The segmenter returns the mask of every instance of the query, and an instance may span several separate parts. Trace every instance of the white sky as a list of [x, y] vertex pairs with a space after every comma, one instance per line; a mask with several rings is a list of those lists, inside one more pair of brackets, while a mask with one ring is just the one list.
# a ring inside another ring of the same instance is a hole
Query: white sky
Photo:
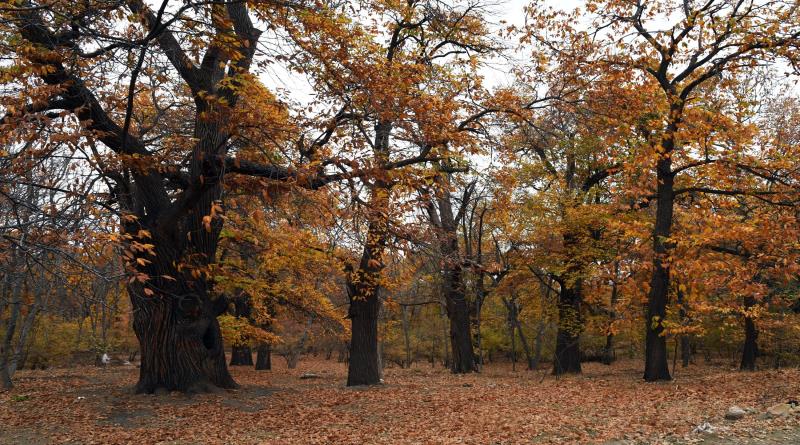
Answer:
[[[299, 77], [278, 69], [261, 74], [261, 78], [265, 85], [272, 89], [276, 89], [281, 97], [302, 103], [307, 105], [312, 99], [312, 90], [303, 78]], [[494, 14], [486, 18], [494, 25], [497, 31], [510, 25], [521, 26], [525, 24], [525, 17], [524, 8], [533, 0], [486, 0]], [[485, 79], [484, 84], [490, 88], [509, 84], [513, 81], [507, 63], [503, 60], [498, 58], [488, 62], [481, 73]], [[543, 0], [543, 4], [566, 10], [571, 10], [583, 4], [584, 0]], [[509, 46], [513, 48], [516, 42], [508, 41]], [[506, 23], [501, 25], [501, 20]]]

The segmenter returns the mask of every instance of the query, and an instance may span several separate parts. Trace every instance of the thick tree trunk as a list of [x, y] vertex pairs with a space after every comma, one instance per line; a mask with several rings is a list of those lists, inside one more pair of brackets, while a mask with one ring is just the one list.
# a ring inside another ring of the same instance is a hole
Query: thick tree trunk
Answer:
[[756, 361], [758, 354], [757, 337], [758, 339], [758, 331], [753, 317], [749, 316], [749, 311], [755, 304], [755, 300], [753, 296], [749, 296], [744, 298], [745, 315], [744, 319], [745, 325], [745, 335], [743, 351], [740, 367], [741, 370], [752, 371], [756, 370]]
[[680, 349], [681, 347], [681, 353], [682, 367], [684, 368], [688, 367], [691, 361], [691, 356], [692, 352], [690, 339], [688, 335], [682, 335], [680, 340], [681, 342]]
[[291, 350], [285, 354], [284, 357], [286, 361], [288, 369], [296, 369], [300, 356], [300, 352], [297, 350]]
[[558, 301], [559, 319], [554, 360], [553, 375], [559, 375], [571, 373], [581, 373], [580, 335], [583, 329], [583, 323], [581, 315], [581, 283], [579, 278], [573, 285], [562, 283]]
[[267, 343], [260, 343], [257, 349], [257, 354], [255, 366], [255, 370], [271, 370], [271, 345]]
[[[380, 282], [384, 266], [383, 256], [387, 241], [388, 221], [390, 202], [391, 185], [383, 179], [377, 179], [370, 189], [370, 206], [367, 210], [368, 229], [361, 260], [356, 271], [348, 265], [348, 293], [350, 306], [348, 316], [351, 320], [351, 338], [349, 356], [347, 386], [368, 385], [381, 384], [381, 366], [378, 347], [378, 317], [381, 306], [379, 294], [381, 288]], [[381, 165], [389, 161], [391, 131], [392, 123], [388, 121], [380, 121], [375, 126], [374, 156]]]
[[646, 316], [646, 343], [644, 380], [649, 381], [671, 380], [668, 365], [668, 355], [666, 339], [664, 335], [664, 322], [670, 285], [670, 275], [669, 256], [671, 249], [670, 237], [673, 217], [674, 195], [674, 175], [671, 169], [671, 158], [669, 157], [674, 141], [665, 139], [662, 157], [657, 164], [657, 202], [656, 219], [653, 234], [653, 248], [654, 252], [653, 269]]
[[582, 281], [585, 268], [582, 251], [585, 247], [580, 241], [581, 235], [571, 230], [567, 230], [562, 234], [564, 250], [568, 260], [565, 265], [567, 269], [558, 280], [560, 287], [558, 298], [558, 307], [559, 315], [552, 375], [573, 374], [581, 373], [581, 360], [580, 337], [584, 329], [581, 311], [582, 299]]
[[386, 240], [382, 222], [373, 221], [368, 232], [368, 241], [365, 246], [359, 268], [354, 277], [352, 271], [348, 275], [348, 291], [350, 305], [348, 315], [351, 321], [351, 336], [347, 386], [370, 385], [376, 385], [381, 383], [381, 369], [378, 342], [378, 318], [381, 306], [379, 295], [380, 289], [379, 281], [383, 268], [382, 255]]
[[450, 368], [453, 373], [468, 373], [476, 371], [475, 366], [475, 358], [470, 331], [470, 323], [469, 310], [461, 279], [461, 272], [460, 267], [454, 270], [447, 271], [445, 280], [447, 288], [446, 300], [447, 312], [450, 324], [450, 341], [452, 353]]
[[[240, 83], [233, 74], [248, 73], [260, 32], [253, 26], [245, 5], [228, 3], [228, 15], [241, 45], [229, 51], [216, 51], [219, 47], [211, 44], [200, 67], [188, 66], [182, 51], [169, 30], [161, 28], [159, 43], [182, 79], [182, 88], [192, 91], [195, 104], [194, 131], [186, 187], [174, 192], [162, 160], [150, 150], [148, 144], [129, 132], [130, 107], [124, 126], [117, 123], [77, 73], [67, 71], [59, 58], [34, 56], [30, 61], [42, 68], [40, 78], [48, 85], [62, 87], [61, 95], [84, 129], [114, 152], [136, 161], [122, 163], [121, 168], [108, 178], [115, 182], [112, 194], [124, 214], [120, 217], [127, 244], [125, 255], [136, 270], [133, 283], [129, 286], [133, 317], [133, 328], [139, 340], [142, 360], [137, 392], [152, 392], [159, 389], [200, 390], [214, 386], [231, 387], [236, 386], [227, 371], [219, 327], [216, 318], [219, 313], [209, 298], [211, 284], [205, 279], [209, 265], [215, 262], [222, 220], [213, 217], [221, 203], [225, 159], [229, 146], [229, 135], [234, 122], [229, 111], [236, 105]], [[51, 32], [43, 26], [24, 26], [19, 29], [24, 40], [55, 50]], [[157, 20], [143, 2], [133, 1], [127, 4], [134, 15], [141, 16], [154, 31], [158, 27]]]
[[13, 342], [16, 332], [16, 327], [20, 315], [22, 302], [21, 300], [23, 280], [21, 273], [19, 269], [18, 253], [16, 248], [12, 249], [10, 265], [13, 265], [7, 273], [6, 280], [7, 284], [6, 289], [12, 288], [7, 293], [10, 297], [8, 305], [9, 307], [9, 317], [5, 322], [6, 328], [2, 343], [0, 346], [0, 384], [5, 389], [9, 389], [13, 387], [11, 365], [13, 358], [14, 345]]
[[364, 296], [357, 293], [351, 300], [349, 314], [352, 322], [351, 331], [350, 356], [348, 370], [347, 386], [368, 385], [375, 385], [381, 383], [380, 361], [378, 355], [378, 315], [381, 303], [377, 295]]
[[230, 363], [231, 366], [253, 366], [253, 361], [251, 348], [247, 344], [242, 346], [232, 346], [231, 358]]
[[221, 333], [216, 317], [219, 312], [204, 294], [182, 294], [143, 296], [141, 287], [132, 285], [129, 289], [133, 307], [133, 328], [139, 341], [141, 355], [140, 376], [136, 388], [136, 393], [153, 393], [159, 391], [205, 392], [212, 391], [216, 388], [233, 388], [237, 386], [227, 370]]
[[606, 365], [610, 365], [616, 360], [614, 342], [614, 333], [610, 333], [606, 335], [606, 341], [605, 345], [603, 349], [602, 363]]

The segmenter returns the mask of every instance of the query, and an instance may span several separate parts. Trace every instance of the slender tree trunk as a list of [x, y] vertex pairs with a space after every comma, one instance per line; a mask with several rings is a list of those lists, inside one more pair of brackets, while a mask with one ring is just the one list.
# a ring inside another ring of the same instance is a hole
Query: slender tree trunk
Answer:
[[691, 361], [691, 356], [692, 352], [690, 336], [684, 334], [681, 338], [681, 343], [680, 347], [681, 349], [681, 353], [682, 367], [684, 368], [688, 367]]
[[433, 335], [431, 341], [431, 345], [430, 362], [431, 368], [435, 368], [436, 356], [438, 355], [437, 348], [437, 337], [439, 336]]
[[606, 336], [606, 342], [603, 350], [603, 354], [602, 363], [606, 365], [610, 365], [614, 362], [616, 358], [615, 356], [614, 335], [613, 333], [608, 333]]
[[457, 230], [459, 225], [457, 219], [463, 218], [463, 211], [456, 215], [453, 210], [449, 188], [449, 178], [446, 174], [437, 176], [436, 181], [439, 186], [436, 191], [435, 207], [433, 198], [429, 201], [428, 208], [429, 216], [439, 242], [439, 248], [442, 259], [442, 292], [445, 298], [447, 314], [450, 325], [449, 333], [452, 356], [450, 368], [453, 373], [468, 373], [476, 371], [475, 360], [470, 324], [470, 309], [468, 304], [463, 280], [462, 257], [459, 247]]
[[757, 343], [758, 333], [754, 318], [748, 313], [755, 305], [755, 298], [747, 295], [744, 299], [745, 317], [744, 315], [745, 331], [745, 335], [743, 351], [740, 367], [741, 370], [752, 371], [756, 370], [756, 361], [758, 354], [758, 347]]
[[443, 308], [440, 307], [440, 318], [442, 321], [442, 329], [443, 337], [442, 335], [443, 355], [443, 366], [449, 369], [450, 365], [450, 344], [448, 334], [448, 330], [447, 326], [444, 321], [446, 319], [446, 315]]
[[[474, 327], [475, 345], [477, 349], [476, 365], [479, 372], [484, 364], [481, 326], [482, 328], [482, 310], [486, 296], [485, 281], [485, 272], [481, 266], [476, 275], [474, 314]], [[471, 239], [475, 237], [475, 263], [481, 265], [483, 262], [483, 256], [482, 243], [483, 237], [484, 217], [487, 209], [485, 205], [478, 215], [477, 232], [473, 237], [472, 233], [472, 229], [467, 230], [465, 218], [461, 221], [464, 226], [465, 246], [471, 250]]]
[[402, 318], [402, 325], [404, 341], [405, 359], [403, 365], [404, 368], [410, 368], [411, 364], [411, 353], [410, 336], [410, 332], [408, 316], [408, 306], [401, 306]]
[[386, 361], [385, 362], [384, 351], [384, 342], [382, 338], [379, 338], [378, 345], [378, 353], [379, 367], [378, 365], [380, 375], [380, 379], [382, 379]]
[[[645, 322], [646, 334], [645, 366], [644, 379], [650, 381], [671, 380], [668, 365], [668, 355], [666, 339], [663, 325], [666, 314], [670, 284], [670, 276], [669, 255], [672, 247], [670, 240], [673, 216], [674, 196], [674, 174], [671, 170], [671, 160], [669, 156], [674, 146], [674, 140], [666, 138], [662, 145], [661, 157], [657, 164], [657, 203], [656, 218], [653, 234], [653, 248], [654, 252], [652, 276]], [[674, 130], [670, 130], [670, 134], [674, 135]]]
[[620, 268], [619, 261], [614, 261], [614, 268], [615, 274], [612, 284], [609, 315], [609, 330], [606, 336], [606, 343], [603, 352], [602, 362], [606, 365], [610, 365], [614, 362], [616, 358], [614, 346], [614, 334], [612, 329], [616, 318], [616, 305], [618, 298], [618, 290], [617, 281], [619, 278], [619, 274]]
[[510, 352], [512, 364], [512, 371], [516, 371], [516, 363], [517, 359], [516, 354], [516, 344], [515, 325], [512, 320], [513, 314], [513, 308], [510, 307], [507, 322], [508, 326], [508, 330], [511, 346], [511, 350]]
[[476, 363], [478, 370], [480, 370], [484, 363], [482, 345], [482, 335], [481, 331], [482, 317], [482, 311], [484, 295], [483, 272], [479, 272], [477, 279], [477, 288], [475, 306], [475, 311], [473, 325], [474, 323], [474, 328], [475, 345], [477, 350]]
[[82, 341], [83, 331], [83, 327], [85, 320], [85, 313], [83, 308], [81, 308], [78, 323], [78, 327], [75, 339], [75, 348], [77, 351], [80, 347]]
[[[682, 367], [684, 368], [688, 367], [691, 357], [691, 353], [690, 340], [688, 334], [682, 334], [679, 336], [681, 355]], [[682, 325], [686, 325], [688, 323], [687, 316], [686, 303], [683, 291], [679, 288], [677, 292], [678, 301], [677, 302], [679, 306], [679, 315]], [[675, 368], [673, 364], [673, 373]]]
[[28, 336], [32, 329], [37, 316], [40, 311], [40, 305], [36, 303], [29, 308], [29, 311], [26, 315], [19, 331], [14, 354], [8, 366], [8, 373], [10, 377], [13, 377], [17, 369], [22, 369], [24, 365], [26, 354], [25, 354]]
[[289, 346], [284, 355], [285, 361], [286, 359], [288, 369], [295, 369], [301, 356], [306, 350], [306, 346], [309, 336], [309, 331], [313, 324], [315, 317], [313, 313], [308, 319], [306, 326], [298, 342], [295, 344]]
[[516, 319], [515, 322], [522, 347], [527, 359], [527, 370], [535, 370], [537, 365], [532, 354], [522, 328], [522, 326], [518, 319]]
[[583, 323], [581, 315], [581, 283], [579, 278], [573, 285], [561, 284], [558, 307], [559, 311], [559, 319], [554, 360], [553, 375], [559, 375], [573, 373], [581, 373], [580, 335], [583, 329]]
[[538, 322], [538, 323], [534, 345], [533, 361], [531, 366], [532, 370], [537, 370], [541, 361], [542, 350], [545, 327], [545, 323], [543, 319]]
[[[11, 248], [9, 263], [10, 267], [6, 272], [6, 288], [11, 297], [8, 303], [10, 313], [6, 325], [6, 331], [0, 349], [0, 385], [7, 390], [13, 387], [12, 378], [16, 367], [13, 344], [21, 311], [23, 290], [26, 281], [23, 269], [24, 264], [22, 258], [27, 240], [27, 232], [23, 231], [18, 245]], [[23, 206], [18, 210], [20, 217], [19, 221], [26, 230], [30, 217], [29, 206], [33, 206], [36, 200], [36, 195], [33, 185], [33, 180], [30, 171], [25, 175], [28, 182], [25, 194], [25, 200], [28, 206]], [[4, 312], [0, 312], [1, 317]]]
[[782, 328], [778, 328], [775, 337], [775, 350], [773, 366], [774, 369], [780, 369], [782, 365], [782, 360], [784, 351], [784, 347], [783, 345], [784, 341], [783, 336], [783, 332]]
[[503, 302], [507, 309], [508, 319], [510, 326], [510, 334], [512, 337], [512, 349], [515, 350], [515, 345], [513, 337], [515, 334], [515, 330], [520, 339], [521, 344], [526, 357], [528, 371], [536, 368], [537, 364], [532, 354], [528, 343], [523, 331], [518, 315], [520, 310], [515, 295], [510, 299], [503, 298]]
[[285, 353], [285, 358], [287, 365], [287, 369], [296, 369], [300, 356], [300, 351], [293, 349]]

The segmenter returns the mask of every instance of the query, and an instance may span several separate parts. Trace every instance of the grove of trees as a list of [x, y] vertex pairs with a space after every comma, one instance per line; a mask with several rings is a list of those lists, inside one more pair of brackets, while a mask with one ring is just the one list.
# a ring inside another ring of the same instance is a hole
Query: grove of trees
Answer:
[[2, 0], [0, 16], [0, 381], [9, 389], [17, 369], [43, 367], [109, 354], [140, 365], [136, 392], [202, 392], [237, 386], [228, 365], [268, 370], [277, 354], [292, 368], [302, 354], [313, 353], [348, 363], [347, 386], [381, 384], [385, 366], [444, 365], [456, 374], [478, 372], [490, 361], [509, 360], [557, 374], [578, 373], [587, 359], [611, 364], [620, 355], [640, 360], [645, 381], [671, 380], [679, 353], [684, 367], [699, 359], [735, 361], [742, 371], [800, 364], [800, 97], [795, 84], [800, 66], [800, 5], [790, 0], [587, 0], [574, 10], [535, 0], [518, 11], [524, 23], [500, 23], [497, 2], [478, 0], [155, 0]]

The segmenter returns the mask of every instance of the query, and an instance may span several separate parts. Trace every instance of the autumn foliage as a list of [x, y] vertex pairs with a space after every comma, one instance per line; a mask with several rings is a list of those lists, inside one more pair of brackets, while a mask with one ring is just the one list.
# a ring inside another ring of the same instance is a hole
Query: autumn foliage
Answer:
[[[449, 387], [453, 402], [478, 417], [502, 396], [519, 405], [519, 394], [535, 378], [513, 374], [523, 369], [556, 375], [591, 373], [588, 380], [570, 376], [584, 391], [611, 392], [599, 362], [616, 381], [625, 381], [618, 359], [650, 383], [692, 375], [691, 387], [666, 390], [627, 381], [611, 398], [625, 417], [635, 412], [623, 394], [643, 391], [668, 404], [701, 390], [722, 366], [741, 369], [725, 387], [752, 384], [747, 372], [800, 366], [800, 101], [796, 86], [800, 56], [800, 9], [794, 2], [773, 0], [586, 0], [572, 10], [550, 1], [510, 2], [511, 17], [495, 2], [422, 0], [150, 2], [0, 0], [0, 369], [3, 388], [11, 389], [19, 378], [27, 392], [41, 396], [64, 388], [34, 389], [24, 372], [78, 365], [127, 366], [119, 378], [97, 371], [104, 385], [132, 384], [136, 393], [208, 393], [270, 378], [274, 355], [291, 371], [312, 355], [347, 386], [402, 385], [395, 398], [304, 386], [310, 400], [329, 408], [361, 401], [372, 411], [425, 399], [419, 384]], [[776, 388], [797, 378], [777, 371], [766, 376], [774, 397], [797, 395]], [[321, 431], [287, 425], [273, 436], [284, 441], [292, 430], [322, 444]], [[648, 435], [680, 429], [672, 411]], [[584, 431], [557, 439], [611, 438], [607, 431]], [[5, 410], [0, 418], [19, 423], [26, 415]], [[508, 390], [494, 391], [492, 368]], [[553, 403], [552, 386], [543, 390], [542, 404]], [[476, 376], [449, 377], [427, 367]], [[491, 438], [514, 441], [503, 427]], [[401, 428], [408, 438], [427, 435]]]

